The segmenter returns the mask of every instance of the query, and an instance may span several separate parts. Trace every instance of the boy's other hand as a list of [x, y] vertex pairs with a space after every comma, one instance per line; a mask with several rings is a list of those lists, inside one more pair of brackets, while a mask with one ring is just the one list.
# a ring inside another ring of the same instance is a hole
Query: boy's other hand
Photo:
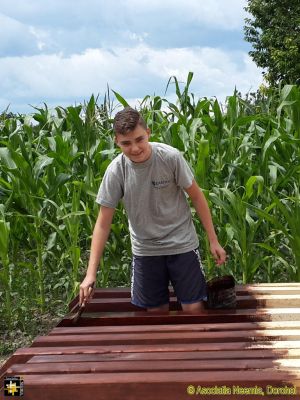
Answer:
[[218, 242], [214, 242], [210, 244], [210, 249], [213, 257], [215, 261], [218, 266], [222, 265], [226, 260], [226, 252]]
[[79, 300], [79, 305], [80, 307], [83, 303], [85, 304], [89, 301], [92, 296], [94, 292], [94, 286], [95, 282], [94, 278], [91, 278], [87, 276], [85, 278], [80, 285]]

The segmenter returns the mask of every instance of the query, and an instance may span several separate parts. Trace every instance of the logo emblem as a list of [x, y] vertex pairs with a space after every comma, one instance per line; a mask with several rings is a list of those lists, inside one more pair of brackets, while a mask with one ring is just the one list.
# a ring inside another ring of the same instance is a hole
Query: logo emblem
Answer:
[[160, 180], [156, 180], [158, 181], [153, 180], [151, 181], [153, 186], [155, 187], [153, 188], [159, 189], [167, 187], [170, 184], [171, 180], [169, 179], [162, 180], [164, 179]]
[[24, 390], [24, 380], [19, 377], [5, 377], [4, 380], [4, 396], [8, 396], [7, 397], [11, 396], [18, 397], [23, 396]]

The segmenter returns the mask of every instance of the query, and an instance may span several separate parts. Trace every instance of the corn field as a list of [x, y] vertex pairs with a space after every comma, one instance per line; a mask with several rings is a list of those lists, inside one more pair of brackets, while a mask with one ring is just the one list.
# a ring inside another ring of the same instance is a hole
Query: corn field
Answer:
[[[181, 151], [191, 167], [211, 207], [214, 223], [220, 242], [230, 256], [225, 267], [216, 268], [210, 255], [209, 244], [199, 221], [195, 217], [195, 224], [199, 235], [203, 262], [207, 278], [231, 272], [239, 283], [258, 282], [277, 282], [300, 281], [300, 89], [296, 86], [286, 86], [255, 104], [240, 97], [236, 91], [222, 106], [217, 99], [196, 98], [189, 88], [194, 74], [190, 73], [183, 88], [175, 77], [170, 78], [168, 85], [175, 85], [177, 100], [174, 104], [160, 96], [146, 96], [141, 102], [139, 108], [152, 132], [151, 140], [170, 144]], [[38, 309], [42, 312], [62, 301], [66, 303], [78, 292], [80, 282], [86, 271], [91, 237], [98, 210], [95, 197], [106, 168], [119, 151], [114, 145], [112, 125], [113, 114], [128, 103], [121, 95], [113, 92], [118, 104], [114, 105], [109, 91], [100, 105], [93, 95], [87, 103], [66, 108], [58, 107], [51, 111], [46, 107], [34, 109], [33, 114], [16, 116], [3, 113], [0, 120], [0, 280], [1, 319], [6, 329], [25, 325], [31, 318], [31, 310]], [[98, 276], [97, 286], [129, 286], [131, 254], [126, 215], [121, 204], [115, 214], [111, 232]]]

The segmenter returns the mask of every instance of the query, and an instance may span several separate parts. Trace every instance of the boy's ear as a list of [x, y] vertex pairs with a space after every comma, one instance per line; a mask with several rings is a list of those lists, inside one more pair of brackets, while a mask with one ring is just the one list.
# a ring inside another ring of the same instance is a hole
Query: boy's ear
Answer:
[[149, 138], [151, 134], [151, 131], [149, 127], [146, 129], [146, 131], [148, 135]]

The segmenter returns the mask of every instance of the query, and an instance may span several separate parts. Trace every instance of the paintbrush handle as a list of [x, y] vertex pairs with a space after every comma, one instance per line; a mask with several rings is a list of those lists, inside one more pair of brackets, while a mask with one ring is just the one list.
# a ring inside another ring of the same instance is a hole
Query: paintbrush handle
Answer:
[[76, 323], [80, 317], [85, 308], [85, 303], [83, 303], [79, 308], [78, 310], [72, 319], [74, 324], [75, 323]]
[[78, 308], [79, 302], [77, 302], [69, 312], [70, 314], [74, 313], [77, 308]]
[[[81, 305], [79, 305], [79, 298], [78, 301], [73, 307], [70, 311], [70, 313], [74, 313], [75, 311], [79, 306], [80, 309]], [[90, 285], [89, 288], [89, 294], [90, 296], [92, 289], [93, 291], [94, 285], [94, 283]], [[85, 304], [85, 302], [81, 303], [84, 304]]]
[[[73, 324], [77, 323], [77, 322], [80, 317], [86, 306], [86, 301], [85, 301], [79, 306], [78, 310], [75, 315], [71, 318], [73, 323]], [[94, 285], [93, 283], [89, 288], [89, 297], [93, 289]], [[74, 308], [71, 310], [76, 309], [77, 305], [78, 307], [79, 302], [78, 302]]]

